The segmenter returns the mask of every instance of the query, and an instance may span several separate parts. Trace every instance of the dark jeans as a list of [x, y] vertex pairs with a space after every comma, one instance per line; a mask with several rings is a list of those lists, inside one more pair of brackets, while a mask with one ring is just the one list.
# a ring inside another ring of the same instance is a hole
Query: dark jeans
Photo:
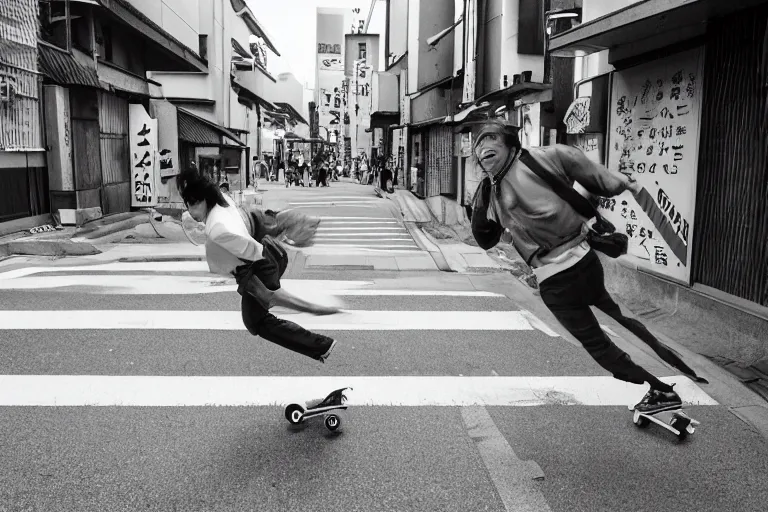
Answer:
[[605, 289], [604, 274], [600, 260], [593, 249], [576, 265], [543, 281], [540, 285], [541, 298], [560, 323], [579, 341], [600, 366], [612, 373], [615, 378], [628, 382], [639, 384], [656, 378], [632, 361], [630, 357], [613, 343], [601, 328], [589, 306], [595, 306], [630, 331], [654, 350], [661, 359], [688, 375], [695, 378], [696, 374], [670, 349], [659, 341], [641, 322], [623, 315], [620, 308]]
[[330, 347], [333, 340], [329, 337], [311, 332], [292, 322], [277, 318], [261, 306], [258, 301], [246, 292], [242, 297], [241, 308], [243, 321], [246, 328], [252, 335], [261, 337], [280, 346], [311, 358], [319, 360], [320, 356], [326, 353]]

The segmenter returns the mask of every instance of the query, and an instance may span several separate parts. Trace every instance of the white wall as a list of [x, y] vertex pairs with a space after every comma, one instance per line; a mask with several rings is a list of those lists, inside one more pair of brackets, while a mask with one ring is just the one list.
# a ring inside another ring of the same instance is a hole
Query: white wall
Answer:
[[150, 19], [195, 52], [198, 52], [198, 36], [200, 32], [198, 0], [128, 0], [130, 3]]
[[419, 52], [419, 24], [420, 0], [410, 0], [408, 10], [407, 46], [408, 50], [408, 81], [408, 88], [407, 93], [411, 94], [418, 91], [418, 74]]
[[[464, 41], [463, 37], [464, 29], [464, 23], [460, 22], [454, 29], [454, 49], [453, 53], [454, 59], [454, 65], [453, 72], [454, 76], [464, 67]], [[454, 0], [454, 16], [456, 21], [464, 15], [464, 0]]]
[[583, 0], [582, 23], [585, 23], [621, 9], [638, 2], [638, 0]]
[[307, 116], [305, 113], [307, 106], [304, 102], [304, 89], [292, 73], [281, 73], [277, 78], [277, 82], [275, 85], [274, 94], [278, 97], [275, 101], [285, 102], [291, 104], [307, 120]]
[[409, 34], [409, 22], [408, 18], [409, 0], [391, 0], [390, 7], [390, 30], [389, 51], [396, 58], [402, 56], [407, 49]]
[[503, 77], [507, 74], [508, 85], [513, 85], [513, 74], [519, 74], [528, 70], [532, 71], [532, 82], [542, 82], [544, 73], [544, 61], [543, 56], [518, 54], [519, 0], [503, 0], [502, 9], [502, 45], [499, 88], [503, 88]]

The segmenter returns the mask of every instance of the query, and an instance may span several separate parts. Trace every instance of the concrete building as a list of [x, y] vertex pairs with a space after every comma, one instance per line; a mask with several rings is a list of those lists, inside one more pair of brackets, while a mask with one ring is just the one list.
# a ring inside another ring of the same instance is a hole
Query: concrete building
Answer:
[[42, 92], [38, 84], [38, 37], [37, 20], [38, 0], [11, 0], [0, 4], [0, 17], [4, 22], [0, 24], [0, 119], [0, 235], [19, 229], [26, 229], [50, 222], [50, 206], [42, 120]]
[[[294, 117], [275, 103], [282, 100], [276, 78], [268, 70], [270, 53], [279, 55], [269, 35], [244, 0], [129, 0], [154, 21], [175, 36], [194, 43], [198, 53], [207, 63], [205, 72], [152, 72], [149, 77], [162, 85], [162, 90], [153, 102], [153, 113], [169, 131], [178, 126], [179, 168], [194, 166], [219, 182], [228, 181], [231, 191], [239, 191], [251, 185], [254, 160], [259, 160], [263, 152], [272, 152], [271, 138], [261, 136], [264, 130], [284, 127], [286, 120]], [[179, 201], [174, 195], [175, 184], [172, 176], [165, 182], [170, 207]], [[173, 118], [174, 112], [169, 103], [177, 109], [177, 123]]]
[[[477, 130], [478, 122], [491, 117], [502, 117], [521, 127], [522, 139], [527, 147], [543, 144], [540, 102], [551, 100], [551, 86], [543, 83], [544, 67], [543, 11], [537, 2], [521, 0], [387, 0], [388, 18], [385, 46], [387, 57], [386, 73], [397, 78], [400, 99], [398, 120], [382, 106], [376, 107], [373, 114], [373, 124], [388, 126], [387, 147], [400, 177], [398, 182], [426, 201], [438, 219], [449, 223], [467, 221], [464, 210], [479, 183], [479, 174], [470, 157], [473, 131]], [[389, 83], [390, 77], [386, 75], [382, 83]]]
[[[273, 77], [268, 70], [269, 52], [277, 53], [269, 37], [244, 0], [117, 0], [44, 2], [17, 0], [2, 6], [2, 60], [4, 67], [0, 84], [0, 98], [13, 108], [2, 108], [2, 136], [0, 146], [0, 168], [11, 169], [0, 177], [6, 195], [0, 208], [0, 221], [40, 223], [51, 213], [61, 214], [62, 221], [151, 207], [181, 207], [174, 177], [183, 169], [194, 166], [236, 192], [250, 185], [253, 156], [259, 158], [263, 143], [261, 131], [302, 131], [296, 127], [307, 122], [303, 113], [303, 87], [291, 76]], [[38, 76], [42, 77], [42, 87], [37, 89]]]
[[317, 131], [312, 133], [312, 137], [318, 137], [338, 147], [341, 140], [348, 138], [349, 134], [344, 132], [344, 126], [349, 124], [345, 119], [344, 115], [346, 104], [348, 83], [345, 79], [344, 65], [345, 61], [345, 38], [346, 28], [352, 20], [352, 13], [350, 9], [328, 8], [318, 7], [316, 17], [316, 41], [317, 63], [315, 73], [315, 90], [314, 101], [317, 111]]
[[160, 130], [150, 115], [152, 100], [160, 91], [160, 84], [147, 78], [147, 73], [154, 70], [203, 73], [208, 67], [200, 55], [151, 20], [127, 0], [103, 0], [99, 2], [70, 1], [41, 3], [38, 18], [40, 26], [39, 61], [44, 87], [45, 131], [51, 212], [60, 214], [63, 222], [79, 211], [89, 211], [92, 215], [126, 212], [131, 209], [156, 206], [169, 196], [163, 180], [178, 168], [177, 140]]
[[764, 1], [629, 1], [583, 0], [582, 24], [554, 35], [548, 43], [552, 54], [570, 60], [576, 97], [565, 118], [569, 139], [593, 158], [637, 180], [655, 199], [665, 218], [651, 220], [630, 194], [600, 201], [601, 213], [630, 237], [629, 254], [617, 260], [603, 260], [608, 274], [621, 298], [648, 300], [674, 321], [673, 314], [687, 315], [705, 332], [718, 333], [709, 339], [681, 339], [699, 353], [737, 361], [740, 365], [761, 364], [768, 369], [768, 244], [768, 124], [766, 41], [768, 37], [768, 4]]
[[349, 135], [351, 146], [351, 154], [359, 159], [367, 161], [370, 169], [371, 163], [378, 156], [380, 136], [371, 126], [372, 100], [372, 89], [374, 77], [379, 69], [379, 34], [357, 33], [345, 35], [345, 65], [344, 70], [346, 79], [349, 85], [347, 89], [347, 99], [349, 123]]

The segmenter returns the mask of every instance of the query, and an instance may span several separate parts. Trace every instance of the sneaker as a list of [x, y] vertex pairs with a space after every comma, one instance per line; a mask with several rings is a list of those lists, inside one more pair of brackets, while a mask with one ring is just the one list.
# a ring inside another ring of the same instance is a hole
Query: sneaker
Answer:
[[326, 352], [322, 355], [319, 357], [319, 361], [325, 363], [326, 360], [329, 356], [331, 352], [334, 348], [337, 342], [336, 340], [332, 340], [332, 342], [330, 346]]
[[650, 389], [643, 398], [634, 408], [637, 411], [648, 414], [658, 412], [669, 410], [678, 409], [682, 407], [682, 401], [677, 393], [673, 390], [666, 392], [654, 389]]

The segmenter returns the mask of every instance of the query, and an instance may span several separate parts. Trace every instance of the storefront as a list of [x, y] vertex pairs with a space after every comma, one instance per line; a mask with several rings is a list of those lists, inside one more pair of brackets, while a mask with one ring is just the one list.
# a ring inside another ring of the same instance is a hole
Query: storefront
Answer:
[[631, 194], [600, 199], [600, 211], [630, 238], [629, 253], [618, 260], [603, 259], [610, 290], [621, 300], [640, 299], [654, 304], [662, 314], [681, 315], [717, 336], [702, 335], [702, 340], [681, 340], [700, 353], [713, 354], [749, 365], [764, 358], [768, 309], [768, 206], [765, 195], [768, 178], [768, 97], [766, 90], [768, 71], [768, 2], [752, 2], [748, 9], [741, 3], [704, 0], [665, 2], [664, 6], [644, 1], [599, 17], [550, 39], [550, 48], [562, 57], [587, 55], [583, 68], [591, 73], [576, 85], [576, 98], [565, 119], [572, 140], [591, 157], [639, 182], [654, 197], [654, 208], [643, 209]]

